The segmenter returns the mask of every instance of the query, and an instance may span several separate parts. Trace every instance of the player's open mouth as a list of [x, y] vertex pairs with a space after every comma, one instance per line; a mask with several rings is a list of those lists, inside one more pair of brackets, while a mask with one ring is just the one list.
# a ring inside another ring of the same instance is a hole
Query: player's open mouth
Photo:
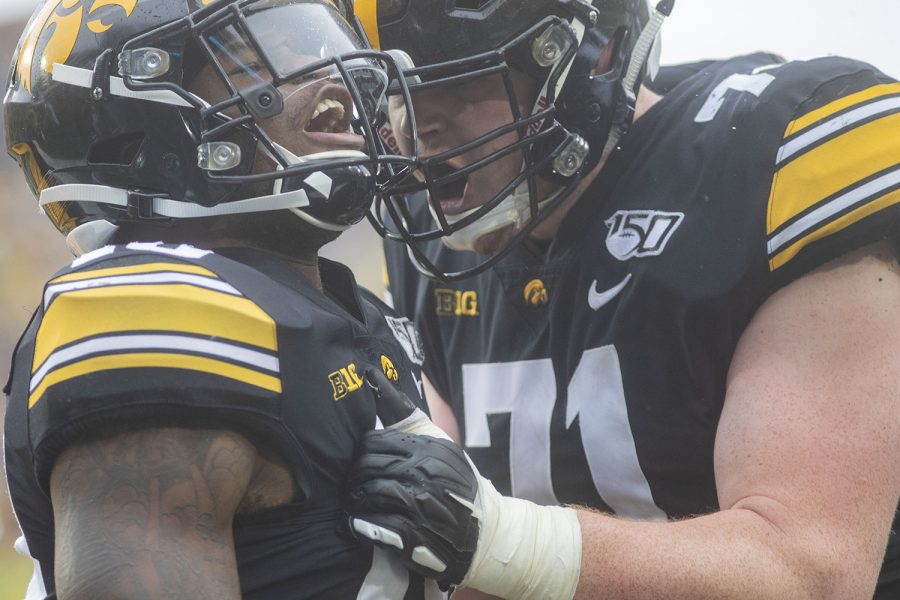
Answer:
[[352, 99], [348, 91], [343, 86], [329, 85], [321, 89], [316, 100], [315, 109], [310, 114], [306, 123], [303, 127], [303, 131], [308, 139], [318, 147], [309, 151], [320, 151], [338, 149], [361, 149], [364, 144], [364, 138], [352, 131], [351, 124], [354, 116]]
[[350, 121], [350, 112], [340, 100], [332, 98], [325, 98], [319, 101], [304, 130], [308, 132], [335, 133], [341, 133], [345, 132], [349, 129]]
[[[430, 191], [432, 198], [438, 201], [441, 207], [442, 211], [445, 215], [454, 215], [465, 211], [465, 198], [468, 181], [468, 176], [462, 176], [438, 185], [431, 186]], [[438, 179], [456, 171], [448, 165], [437, 165], [432, 170], [433, 178]]]

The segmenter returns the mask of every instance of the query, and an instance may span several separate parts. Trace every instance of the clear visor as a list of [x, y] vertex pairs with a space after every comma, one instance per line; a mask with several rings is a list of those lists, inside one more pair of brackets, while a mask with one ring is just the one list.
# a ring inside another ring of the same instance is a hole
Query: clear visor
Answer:
[[363, 47], [352, 29], [328, 0], [260, 0], [242, 5], [244, 20], [229, 19], [209, 31], [206, 37], [213, 51], [235, 83], [240, 86], [249, 81], [272, 81], [288, 78], [305, 64], [350, 53]]
[[233, 125], [253, 122], [264, 136], [261, 142], [271, 157], [284, 168], [305, 156], [337, 151], [374, 151], [367, 147], [367, 128], [373, 127], [384, 109], [389, 67], [373, 53], [366, 51], [353, 30], [333, 4], [327, 0], [259, 0], [237, 4], [241, 10], [227, 13], [217, 23], [204, 30], [203, 41], [225, 79], [226, 90], [206, 90], [202, 79], [196, 86], [206, 101], [232, 120]]

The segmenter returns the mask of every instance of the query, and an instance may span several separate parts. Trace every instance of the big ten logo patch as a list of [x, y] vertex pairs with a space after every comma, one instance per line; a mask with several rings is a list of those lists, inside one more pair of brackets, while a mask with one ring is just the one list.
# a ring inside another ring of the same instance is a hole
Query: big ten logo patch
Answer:
[[381, 359], [381, 365], [383, 372], [387, 378], [396, 383], [399, 381], [399, 374], [394, 364], [388, 356], [382, 354]]
[[[94, 0], [90, 3], [86, 0], [51, 0], [44, 5], [34, 18], [24, 36], [16, 63], [16, 71], [25, 88], [31, 93], [33, 73], [35, 62], [47, 73], [52, 73], [55, 64], [65, 64], [74, 49], [86, 23], [87, 29], [95, 36], [107, 31], [123, 19], [131, 16], [139, 0]], [[40, 47], [39, 60], [35, 60]]]
[[328, 375], [328, 377], [333, 389], [333, 397], [335, 401], [340, 400], [349, 394], [356, 391], [361, 388], [363, 384], [363, 379], [357, 374], [355, 362]]
[[524, 289], [524, 296], [527, 306], [537, 307], [547, 304], [549, 297], [548, 291], [543, 281], [539, 279], [533, 279], [527, 283]]
[[436, 310], [437, 316], [478, 316], [478, 307], [477, 292], [447, 289], [438, 288], [434, 290]]

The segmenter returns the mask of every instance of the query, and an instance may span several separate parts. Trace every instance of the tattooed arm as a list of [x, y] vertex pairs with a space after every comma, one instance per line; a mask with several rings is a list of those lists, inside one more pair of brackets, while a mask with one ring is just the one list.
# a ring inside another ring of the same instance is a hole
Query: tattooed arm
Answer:
[[261, 460], [252, 444], [236, 432], [158, 428], [116, 433], [71, 445], [58, 457], [52, 473], [51, 484], [56, 536], [56, 583], [59, 600], [103, 599], [241, 598], [232, 534], [232, 518], [246, 501]]

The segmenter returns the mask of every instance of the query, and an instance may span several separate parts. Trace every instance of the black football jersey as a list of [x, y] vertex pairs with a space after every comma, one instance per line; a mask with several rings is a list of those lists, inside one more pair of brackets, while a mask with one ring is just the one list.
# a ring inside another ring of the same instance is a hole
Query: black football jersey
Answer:
[[236, 517], [233, 528], [238, 569], [243, 597], [266, 599], [443, 599], [436, 585], [411, 574], [384, 552], [358, 545], [338, 536], [343, 480], [360, 437], [376, 426], [374, 396], [363, 380], [366, 369], [378, 368], [406, 394], [420, 402], [420, 350], [408, 320], [397, 317], [379, 300], [357, 286], [347, 267], [321, 260], [324, 294], [271, 254], [244, 249], [214, 253], [185, 246], [131, 244], [123, 247], [108, 247], [84, 256], [47, 283], [42, 302], [15, 352], [5, 423], [5, 458], [13, 505], [32, 556], [39, 562], [48, 597], [53, 599], [53, 516], [47, 485], [55, 457], [74, 437], [96, 428], [145, 422], [237, 430], [263, 448], [277, 453], [293, 473], [299, 494], [291, 504]]
[[[866, 64], [836, 57], [780, 64], [763, 54], [712, 64], [674, 88], [635, 124], [605, 169], [568, 215], [551, 245], [539, 257], [523, 245], [489, 271], [452, 285], [427, 280], [414, 272], [401, 245], [386, 242], [392, 298], [400, 311], [415, 317], [425, 349], [425, 372], [454, 410], [468, 453], [501, 491], [545, 503], [580, 503], [635, 518], [661, 519], [706, 513], [718, 509], [712, 451], [726, 388], [726, 376], [736, 344], [755, 311], [776, 290], [826, 262], [859, 247], [900, 234], [900, 85]], [[893, 535], [879, 586], [879, 598], [900, 598], [900, 549]], [[428, 257], [446, 272], [470, 268], [480, 259], [474, 253], [450, 251], [434, 241], [427, 248]], [[412, 202], [423, 224], [430, 217], [421, 202]]]

